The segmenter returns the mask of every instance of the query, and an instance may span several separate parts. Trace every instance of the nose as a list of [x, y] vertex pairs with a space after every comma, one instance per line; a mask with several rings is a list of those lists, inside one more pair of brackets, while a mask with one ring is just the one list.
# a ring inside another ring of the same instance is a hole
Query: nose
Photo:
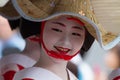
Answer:
[[60, 43], [61, 45], [65, 47], [70, 47], [71, 46], [71, 42], [69, 36], [67, 35], [65, 35], [61, 38]]

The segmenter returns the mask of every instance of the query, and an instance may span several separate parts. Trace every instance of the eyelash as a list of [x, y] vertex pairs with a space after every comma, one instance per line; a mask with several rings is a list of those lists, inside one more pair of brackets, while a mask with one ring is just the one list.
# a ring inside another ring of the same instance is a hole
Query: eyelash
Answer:
[[72, 33], [72, 35], [79, 36], [79, 37], [82, 36], [78, 33]]
[[[57, 32], [62, 32], [62, 30], [55, 28], [53, 28], [51, 29]], [[72, 35], [79, 36], [79, 37], [82, 36], [78, 33], [72, 33]]]
[[62, 30], [55, 28], [53, 28], [51, 29], [57, 32], [62, 32]]

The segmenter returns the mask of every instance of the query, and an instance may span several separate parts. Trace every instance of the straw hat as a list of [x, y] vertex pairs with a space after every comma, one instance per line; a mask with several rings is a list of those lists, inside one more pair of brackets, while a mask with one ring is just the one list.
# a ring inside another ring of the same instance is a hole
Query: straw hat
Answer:
[[95, 13], [97, 18], [101, 24], [104, 28], [110, 31], [113, 31], [115, 33], [120, 33], [120, 0], [91, 0], [91, 3], [94, 9], [94, 13]]
[[4, 16], [5, 17], [9, 20], [14, 20], [20, 18], [20, 16], [16, 10], [14, 8], [11, 2], [11, 0], [0, 0], [0, 15]]
[[99, 22], [98, 22], [94, 13], [93, 14], [93, 9], [89, 0], [12, 0], [13, 4], [15, 8], [23, 18], [24, 18], [31, 21], [39, 22], [54, 18], [55, 17], [62, 15], [69, 15], [79, 18], [85, 25], [88, 31], [100, 44], [104, 49], [109, 49], [113, 47], [120, 41], [120, 37], [116, 36], [119, 34], [115, 34], [107, 32], [106, 32]]
[[108, 79], [109, 80], [119, 80], [120, 78], [120, 68], [119, 68], [115, 70], [114, 70], [109, 74]]

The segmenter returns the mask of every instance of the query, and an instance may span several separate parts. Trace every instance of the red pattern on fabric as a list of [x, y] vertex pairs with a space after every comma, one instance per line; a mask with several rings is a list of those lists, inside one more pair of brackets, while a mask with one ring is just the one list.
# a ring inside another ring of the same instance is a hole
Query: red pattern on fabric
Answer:
[[29, 38], [29, 40], [37, 42], [40, 42], [40, 38], [36, 37], [32, 38]]
[[25, 68], [21, 65], [17, 64], [17, 66], [19, 69], [20, 70], [21, 70]]
[[74, 17], [70, 18], [66, 18], [69, 20], [73, 20], [79, 23], [80, 25], [85, 26], [85, 24], [80, 20], [76, 18], [72, 18]]
[[117, 76], [117, 77], [112, 80], [120, 80], [120, 76]]
[[[4, 80], [13, 80], [13, 78], [15, 74], [17, 71], [11, 70], [10, 70], [5, 73], [3, 75]], [[25, 69], [24, 68], [24, 67], [18, 64], [16, 64], [19, 70]]]
[[16, 71], [10, 70], [12, 71], [9, 71], [3, 74], [4, 80], [13, 80], [14, 74], [15, 76]]
[[27, 78], [25, 78], [23, 79], [21, 80], [33, 80], [35, 79]]

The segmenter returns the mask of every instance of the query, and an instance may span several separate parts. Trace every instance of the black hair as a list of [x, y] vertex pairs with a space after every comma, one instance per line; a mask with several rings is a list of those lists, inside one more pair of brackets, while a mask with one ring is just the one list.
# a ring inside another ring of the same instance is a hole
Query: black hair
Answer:
[[86, 28], [86, 31], [85, 40], [83, 45], [80, 51], [80, 54], [83, 58], [86, 54], [85, 53], [90, 49], [95, 39], [88, 31]]
[[41, 23], [42, 22], [35, 22], [27, 20], [23, 18], [21, 18], [20, 28], [21, 36], [22, 34], [23, 38], [26, 38], [30, 36], [40, 34], [40, 31], [41, 27], [40, 29]]
[[26, 38], [30, 36], [40, 34], [40, 29], [41, 23], [39, 22], [35, 22], [27, 20], [21, 17], [22, 18], [20, 18], [13, 20], [8, 20], [9, 23], [12, 30], [17, 28], [18, 26], [20, 30], [20, 32], [23, 38]]
[[8, 20], [9, 23], [12, 30], [17, 28], [18, 27], [19, 27], [20, 22], [20, 18], [13, 20]]

